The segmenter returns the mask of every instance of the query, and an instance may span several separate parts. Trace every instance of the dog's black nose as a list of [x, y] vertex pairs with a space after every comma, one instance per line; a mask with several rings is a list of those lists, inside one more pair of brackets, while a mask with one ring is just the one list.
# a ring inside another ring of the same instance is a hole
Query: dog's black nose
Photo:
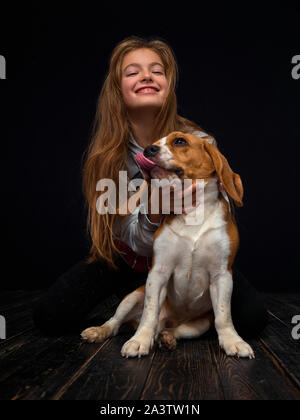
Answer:
[[159, 152], [160, 148], [161, 147], [154, 145], [150, 145], [152, 146], [149, 146], [145, 148], [143, 153], [145, 157], [152, 157], [154, 156]]

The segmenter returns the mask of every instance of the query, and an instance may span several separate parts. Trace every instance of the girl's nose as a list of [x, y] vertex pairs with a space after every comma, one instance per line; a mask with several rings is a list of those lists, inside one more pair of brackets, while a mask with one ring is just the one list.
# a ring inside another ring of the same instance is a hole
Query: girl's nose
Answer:
[[144, 71], [141, 76], [142, 77], [142, 81], [147, 81], [151, 80], [150, 81], [152, 80], [151, 73], [148, 71]]

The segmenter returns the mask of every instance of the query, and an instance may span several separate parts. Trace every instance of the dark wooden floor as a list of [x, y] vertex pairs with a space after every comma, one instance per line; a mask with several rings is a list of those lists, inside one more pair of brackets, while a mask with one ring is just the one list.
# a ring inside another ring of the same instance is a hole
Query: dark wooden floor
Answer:
[[[7, 340], [0, 340], [0, 399], [5, 400], [37, 400], [41, 399], [68, 400], [221, 400], [243, 399], [250, 400], [300, 400], [300, 341], [293, 340], [291, 333], [294, 326], [290, 323], [294, 315], [300, 315], [300, 295], [265, 295], [267, 305], [269, 312], [269, 323], [261, 338], [249, 341], [255, 351], [256, 360], [229, 358], [219, 349], [215, 333], [211, 332], [199, 339], [180, 341], [175, 352], [163, 352], [155, 347], [149, 356], [141, 359], [123, 359], [120, 354], [121, 345], [132, 335], [124, 326], [119, 335], [100, 344], [87, 344], [76, 334], [60, 337], [45, 337], [33, 325], [31, 317], [32, 307], [40, 292], [19, 292], [2, 292], [0, 298], [0, 315], [5, 316], [7, 324]], [[106, 318], [111, 315], [118, 302], [116, 297], [112, 297], [100, 308], [98, 316]]]

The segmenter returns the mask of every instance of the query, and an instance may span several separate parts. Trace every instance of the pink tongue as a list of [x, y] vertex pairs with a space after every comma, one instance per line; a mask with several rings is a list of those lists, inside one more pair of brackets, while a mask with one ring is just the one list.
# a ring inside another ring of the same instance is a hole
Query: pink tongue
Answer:
[[135, 157], [136, 160], [139, 165], [142, 169], [146, 169], [148, 171], [155, 167], [156, 165], [154, 162], [148, 159], [141, 153], [137, 153]]

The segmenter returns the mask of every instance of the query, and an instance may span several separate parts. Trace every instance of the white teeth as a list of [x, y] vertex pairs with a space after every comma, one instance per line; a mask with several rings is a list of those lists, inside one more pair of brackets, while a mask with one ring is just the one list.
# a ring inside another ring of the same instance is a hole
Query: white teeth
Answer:
[[136, 92], [139, 93], [143, 92], [147, 93], [150, 92], [148, 93], [152, 92], [156, 92], [158, 91], [154, 88], [144, 88], [140, 89]]

